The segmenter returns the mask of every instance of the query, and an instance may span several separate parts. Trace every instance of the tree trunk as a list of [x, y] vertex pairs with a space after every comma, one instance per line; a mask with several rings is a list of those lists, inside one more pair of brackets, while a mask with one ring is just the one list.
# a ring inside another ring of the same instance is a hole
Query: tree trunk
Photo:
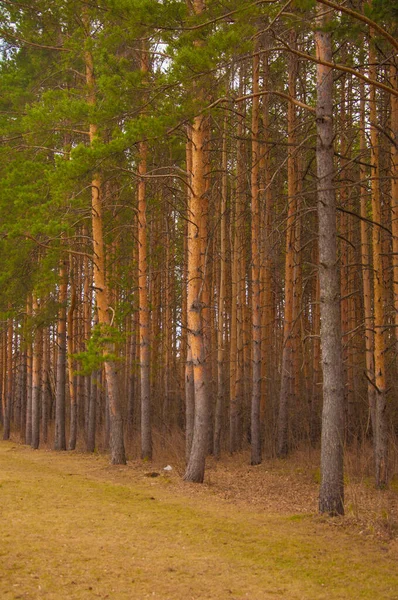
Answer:
[[[386, 299], [383, 276], [383, 264], [382, 229], [374, 223], [381, 223], [380, 175], [379, 162], [379, 136], [377, 126], [377, 115], [376, 92], [375, 86], [370, 86], [369, 107], [371, 152], [370, 161], [371, 165], [372, 217], [373, 221], [372, 230], [373, 265], [373, 275], [374, 337], [375, 351], [374, 355], [375, 371], [376, 398], [374, 443], [375, 453], [375, 477], [376, 487], [384, 487], [387, 483], [387, 432], [386, 409], [386, 379], [385, 356], [386, 346], [384, 324], [384, 306]], [[376, 80], [377, 74], [376, 63], [377, 59], [373, 41], [371, 39], [369, 53], [369, 77]]]
[[364, 314], [365, 340], [365, 359], [367, 379], [367, 389], [368, 401], [372, 430], [372, 435], [375, 436], [376, 426], [376, 417], [375, 413], [376, 405], [376, 390], [374, 386], [375, 375], [374, 362], [374, 323], [372, 311], [372, 282], [371, 257], [369, 241], [369, 226], [366, 222], [367, 216], [367, 208], [369, 197], [367, 186], [368, 172], [365, 164], [367, 155], [365, 105], [365, 87], [364, 82], [360, 82], [360, 150], [361, 154], [360, 175], [360, 212], [362, 219], [360, 224], [361, 238], [361, 254], [362, 276]]
[[[393, 277], [394, 307], [395, 337], [398, 343], [398, 97], [391, 95], [391, 136], [394, 142], [391, 146], [391, 221], [393, 237]], [[390, 75], [391, 87], [398, 91], [398, 67], [395, 63], [390, 65]]]
[[[85, 255], [83, 262], [83, 336], [84, 338], [83, 349], [87, 348], [87, 343], [91, 334], [92, 308], [92, 299], [93, 275], [91, 266], [87, 255]], [[84, 378], [85, 414], [85, 435], [87, 450], [89, 452], [94, 452], [95, 440], [89, 444], [89, 438], [90, 420], [89, 422], [90, 406], [93, 395], [91, 392], [91, 375], [85, 375]], [[87, 225], [83, 227], [83, 236], [87, 239], [89, 234]], [[95, 423], [94, 425], [94, 433], [95, 431]]]
[[[32, 344], [29, 340], [27, 344], [26, 359], [26, 409], [25, 432], [25, 444], [31, 445], [32, 437], [32, 353]], [[26, 310], [27, 321], [30, 325], [30, 321], [32, 314], [32, 297], [30, 293], [28, 298]]]
[[55, 450], [66, 450], [65, 414], [66, 405], [66, 313], [67, 291], [67, 278], [66, 263], [62, 259], [61, 263], [59, 277], [59, 304], [57, 342], [58, 349], [57, 362], [56, 394], [55, 403], [55, 442], [54, 446]]
[[226, 229], [227, 189], [227, 120], [225, 116], [224, 123], [222, 153], [222, 184], [220, 208], [220, 272], [218, 292], [218, 316], [217, 339], [217, 400], [215, 414], [214, 441], [214, 456], [219, 459], [221, 450], [222, 417], [223, 419], [225, 388], [225, 334], [224, 330], [226, 317], [225, 312], [226, 290]]
[[76, 305], [77, 296], [76, 291], [76, 285], [74, 279], [74, 273], [72, 268], [70, 268], [70, 304], [67, 316], [68, 348], [67, 362], [68, 370], [69, 395], [70, 399], [70, 431], [68, 449], [71, 450], [75, 450], [77, 438], [77, 401], [75, 388], [74, 361], [73, 356], [75, 349], [76, 340], [74, 338], [74, 316]]
[[202, 483], [204, 478], [205, 462], [208, 448], [209, 406], [206, 385], [206, 362], [202, 312], [202, 289], [204, 278], [202, 257], [203, 213], [203, 205], [202, 198], [205, 192], [204, 155], [205, 132], [206, 118], [201, 116], [195, 118], [191, 129], [192, 149], [192, 159], [191, 192], [189, 196], [188, 213], [189, 217], [188, 228], [188, 270], [187, 303], [188, 351], [191, 355], [193, 365], [195, 404], [194, 424], [191, 449], [184, 479], [188, 481]]
[[[145, 177], [147, 168], [147, 159], [148, 147], [146, 142], [141, 142], [139, 146], [138, 183], [138, 260], [139, 312], [140, 348], [140, 375], [141, 397], [141, 458], [145, 460], [152, 460], [151, 408], [150, 387], [150, 326], [148, 292], [147, 244], [146, 187]], [[148, 54], [143, 46], [141, 53], [141, 72], [144, 76], [148, 71]]]
[[[233, 229], [231, 243], [232, 272], [231, 293], [231, 325], [230, 362], [231, 366], [230, 375], [229, 422], [230, 429], [229, 436], [229, 450], [231, 454], [239, 450], [241, 443], [243, 371], [243, 310], [241, 298], [241, 291], [244, 286], [241, 276], [242, 263], [244, 262], [244, 254], [242, 246], [242, 230], [244, 226], [243, 208], [245, 201], [245, 180], [246, 176], [245, 167], [245, 143], [243, 139], [244, 127], [244, 117], [241, 111], [238, 115], [237, 134], [236, 177], [236, 186], [234, 192], [234, 210]], [[239, 76], [239, 95], [243, 95], [243, 74], [241, 69]]]
[[[319, 512], [334, 515], [344, 514], [343, 447], [343, 424], [344, 402], [340, 308], [340, 292], [337, 260], [336, 203], [333, 176], [334, 172], [333, 123], [333, 74], [331, 68], [317, 64], [317, 95], [316, 112], [317, 134], [317, 179], [319, 234], [319, 265], [320, 287], [321, 333], [323, 376], [323, 401], [321, 455], [321, 483], [319, 501]], [[331, 33], [326, 30], [327, 20], [323, 7], [317, 6], [317, 27], [315, 35], [317, 58], [323, 61], [332, 61]]]
[[[99, 325], [108, 329], [112, 326], [111, 318], [109, 312], [110, 308], [107, 285], [105, 275], [105, 250], [103, 238], [102, 202], [101, 195], [101, 180], [99, 174], [95, 174], [91, 184], [93, 248], [95, 258], [93, 275], [96, 297]], [[123, 423], [118, 385], [117, 367], [115, 362], [106, 359], [104, 366], [109, 403], [111, 464], [126, 464], [123, 431]], [[85, 50], [84, 56], [86, 71], [86, 80], [88, 91], [88, 104], [94, 107], [96, 102], [93, 58], [90, 50]], [[96, 124], [91, 123], [89, 127], [90, 139], [90, 144], [94, 143], [98, 134]], [[87, 12], [83, 13], [87, 32], [89, 32], [89, 24]], [[115, 349], [111, 343], [104, 353], [113, 353]]]
[[48, 439], [48, 429], [50, 400], [49, 395], [50, 397], [50, 328], [43, 329], [43, 348], [42, 353], [43, 357], [42, 366], [42, 372], [41, 376], [42, 386], [41, 395], [42, 399], [41, 403], [42, 409], [42, 435], [43, 443], [47, 445]]
[[7, 440], [10, 438], [13, 394], [13, 352], [12, 348], [13, 336], [13, 323], [12, 318], [8, 318], [8, 322], [6, 338], [6, 346], [5, 351], [7, 368], [6, 375], [5, 398], [3, 416], [3, 440]]
[[252, 387], [251, 410], [251, 465], [261, 464], [261, 439], [260, 416], [261, 386], [261, 311], [260, 288], [260, 251], [259, 247], [260, 237], [259, 181], [259, 163], [260, 159], [259, 130], [259, 72], [260, 64], [259, 55], [257, 52], [253, 58], [253, 71], [252, 75], [253, 81], [252, 130], [252, 157], [251, 180], [251, 273], [252, 293], [251, 297], [252, 305], [252, 343], [251, 347], [252, 357]]
[[[34, 348], [32, 366], [32, 436], [31, 447], [38, 450], [40, 442], [40, 411], [41, 389], [41, 368], [43, 344], [43, 330], [36, 325], [34, 340]], [[37, 299], [34, 295], [33, 302], [33, 311], [34, 315], [37, 315], [39, 308]]]
[[[264, 149], [261, 161], [261, 173], [263, 177], [264, 197], [265, 204], [262, 219], [263, 224], [262, 231], [262, 251], [263, 259], [261, 267], [262, 272], [261, 279], [263, 291], [262, 312], [262, 378], [261, 419], [265, 426], [265, 430], [270, 440], [271, 424], [265, 421], [266, 410], [271, 408], [271, 402], [272, 396], [270, 386], [270, 380], [274, 378], [275, 371], [272, 364], [275, 355], [273, 342], [274, 332], [274, 308], [272, 274], [273, 269], [272, 250], [272, 207], [273, 203], [271, 169], [271, 152], [268, 143], [271, 139], [270, 122], [269, 95], [265, 95], [263, 100], [264, 104], [263, 110]], [[269, 73], [269, 52], [264, 55], [263, 74], [263, 84], [266, 90], [270, 84]], [[271, 414], [269, 409], [267, 415]]]
[[[295, 106], [292, 102], [288, 102], [288, 158], [287, 162], [288, 178], [288, 213], [286, 233], [285, 280], [285, 304], [283, 327], [283, 340], [280, 395], [278, 419], [278, 434], [277, 457], [286, 457], [289, 451], [288, 432], [288, 425], [289, 409], [292, 405], [291, 400], [293, 389], [293, 326], [294, 281], [295, 259], [295, 221], [297, 217], [297, 168], [295, 155], [296, 133], [296, 113]], [[293, 54], [289, 59], [289, 94], [292, 98], [296, 97], [297, 59]], [[296, 36], [292, 33], [291, 46], [296, 47]]]
[[96, 371], [91, 374], [90, 396], [89, 401], [88, 419], [87, 426], [87, 439], [86, 446], [87, 452], [95, 452], [96, 436], [96, 424], [97, 392], [98, 380], [100, 377], [100, 371]]

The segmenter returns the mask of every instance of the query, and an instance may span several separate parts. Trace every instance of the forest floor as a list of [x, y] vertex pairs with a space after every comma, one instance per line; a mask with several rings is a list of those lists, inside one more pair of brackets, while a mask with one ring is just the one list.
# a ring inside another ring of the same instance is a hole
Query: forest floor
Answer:
[[[110, 466], [107, 456], [37, 450], [11, 442], [0, 442], [0, 599], [5, 600], [81, 600], [85, 599], [134, 600], [153, 598], [164, 600], [269, 600], [344, 600], [349, 599], [398, 600], [398, 492], [395, 481], [389, 491], [375, 491], [366, 476], [359, 481], [347, 481], [346, 517], [327, 519], [316, 514], [319, 474], [316, 455], [299, 454], [286, 461], [266, 461], [257, 467], [248, 467], [246, 453], [219, 461], [209, 460], [205, 485], [188, 484], [181, 481], [181, 467], [170, 459], [149, 464], [131, 460], [126, 467]], [[168, 461], [174, 467], [171, 472], [163, 471]]]

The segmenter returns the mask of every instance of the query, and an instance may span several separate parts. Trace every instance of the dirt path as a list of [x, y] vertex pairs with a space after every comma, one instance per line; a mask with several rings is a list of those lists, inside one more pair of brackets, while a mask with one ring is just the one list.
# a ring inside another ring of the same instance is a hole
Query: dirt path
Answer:
[[215, 496], [209, 489], [195, 493], [196, 486], [183, 487], [177, 480], [162, 474], [157, 478], [146, 477], [142, 467], [109, 467], [106, 457], [37, 451], [10, 443], [0, 442], [0, 508], [1, 530], [0, 557], [0, 599], [5, 600], [25, 599], [72, 600], [106, 598], [111, 600], [157, 598], [163, 600], [232, 599], [271, 600], [398, 599], [398, 564], [388, 545], [361, 536], [307, 514], [269, 514], [256, 507], [232, 504]]

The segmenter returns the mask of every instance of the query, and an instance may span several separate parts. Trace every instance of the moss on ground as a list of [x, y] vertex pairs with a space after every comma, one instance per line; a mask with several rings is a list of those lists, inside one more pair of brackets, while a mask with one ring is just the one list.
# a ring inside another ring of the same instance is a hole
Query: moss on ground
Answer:
[[0, 442], [0, 515], [2, 531], [0, 549], [0, 597], [5, 600], [25, 599], [76, 600], [101, 598], [113, 600], [156, 598], [163, 600], [230, 599], [266, 600], [279, 598], [286, 600], [398, 599], [398, 577], [396, 563], [383, 544], [357, 535], [314, 515], [271, 515], [254, 508], [233, 506], [209, 493], [192, 494], [193, 484], [189, 486], [190, 494], [185, 494], [182, 487], [163, 477], [153, 481], [123, 467], [108, 467], [106, 457], [38, 451], [6, 442]]

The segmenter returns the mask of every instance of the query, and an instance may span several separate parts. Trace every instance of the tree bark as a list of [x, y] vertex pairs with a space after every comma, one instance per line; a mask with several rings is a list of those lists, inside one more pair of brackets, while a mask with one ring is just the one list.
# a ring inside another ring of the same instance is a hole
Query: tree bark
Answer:
[[[375, 479], [376, 487], [384, 487], [387, 483], [387, 432], [386, 409], [386, 374], [385, 359], [386, 343], [385, 339], [384, 306], [386, 298], [383, 275], [383, 263], [382, 228], [377, 225], [372, 224], [373, 273], [373, 295], [374, 317], [374, 352], [376, 399], [374, 443], [375, 455]], [[370, 161], [371, 165], [372, 218], [375, 223], [381, 223], [380, 173], [379, 164], [379, 136], [377, 128], [377, 114], [376, 91], [375, 87], [371, 85], [369, 100], [370, 133], [371, 149]], [[371, 78], [376, 78], [377, 74], [376, 64], [377, 60], [374, 44], [371, 39], [369, 50], [369, 74]]]
[[[203, 288], [205, 284], [205, 257], [202, 252], [204, 245], [207, 241], [203, 239], [207, 229], [205, 162], [205, 149], [207, 126], [207, 117], [202, 115], [195, 117], [191, 129], [192, 153], [191, 192], [188, 197], [188, 262], [187, 307], [188, 344], [192, 359], [194, 380], [195, 406], [194, 423], [191, 450], [183, 480], [199, 483], [203, 482], [204, 478], [206, 457], [209, 444], [209, 402], [207, 386], [207, 370], [203, 313]], [[193, 11], [198, 15], [204, 11], [204, 0], [193, 0]], [[203, 42], [195, 41], [194, 45], [199, 46]], [[203, 96], [203, 90], [198, 90], [199, 95]]]
[[[394, 143], [391, 146], [391, 217], [393, 249], [393, 278], [394, 308], [395, 336], [398, 343], [398, 97], [391, 95], [391, 136]], [[390, 75], [391, 87], [398, 91], [398, 62], [390, 64]]]
[[75, 351], [76, 340], [74, 338], [74, 316], [77, 298], [76, 285], [74, 279], [74, 273], [72, 268], [70, 268], [70, 304], [67, 316], [67, 326], [68, 352], [67, 359], [70, 407], [70, 431], [68, 447], [69, 450], [75, 450], [77, 438], [77, 402], [75, 386], [74, 363], [73, 355]]
[[360, 151], [361, 155], [360, 174], [360, 212], [362, 219], [360, 224], [361, 242], [362, 283], [363, 291], [364, 320], [365, 336], [365, 360], [367, 379], [367, 387], [368, 403], [373, 436], [375, 435], [376, 427], [376, 390], [374, 386], [375, 377], [374, 356], [374, 321], [372, 311], [372, 283], [371, 254], [369, 240], [369, 226], [366, 222], [367, 216], [367, 208], [369, 197], [367, 186], [368, 171], [365, 164], [368, 154], [366, 140], [365, 90], [365, 85], [361, 80], [360, 85]]
[[[31, 447], [38, 450], [40, 442], [40, 413], [41, 379], [41, 367], [43, 343], [43, 330], [36, 325], [34, 340], [34, 348], [32, 366], [32, 436]], [[39, 309], [37, 299], [34, 295], [33, 302], [33, 312], [36, 317]]]
[[[236, 160], [236, 185], [234, 191], [234, 214], [231, 244], [232, 252], [231, 312], [230, 371], [229, 425], [229, 450], [231, 454], [239, 450], [241, 445], [243, 380], [243, 322], [242, 290], [244, 283], [241, 276], [242, 264], [244, 260], [244, 254], [242, 246], [242, 230], [244, 226], [244, 219], [243, 210], [245, 202], [245, 180], [246, 176], [245, 155], [246, 145], [243, 139], [244, 131], [244, 118], [243, 113], [238, 114], [237, 134], [238, 138]], [[239, 78], [239, 94], [243, 96], [243, 73], [240, 69]]]
[[57, 341], [58, 350], [57, 359], [56, 395], [55, 402], [55, 438], [54, 449], [59, 451], [66, 450], [66, 433], [65, 429], [66, 397], [66, 313], [67, 291], [67, 276], [66, 263], [63, 259], [61, 262], [59, 276], [59, 307], [58, 318]]
[[[323, 400], [321, 454], [321, 483], [319, 501], [319, 512], [334, 515], [344, 514], [343, 447], [343, 425], [344, 401], [340, 305], [340, 291], [337, 260], [336, 203], [333, 176], [334, 172], [333, 123], [333, 73], [329, 67], [317, 64], [317, 95], [316, 112], [317, 134], [317, 175], [319, 247], [320, 306], [323, 379]], [[318, 60], [331, 62], [332, 58], [331, 34], [327, 30], [327, 19], [322, 8], [318, 4], [315, 39]]]
[[194, 423], [191, 450], [184, 478], [187, 481], [202, 483], [204, 478], [205, 462], [208, 445], [208, 434], [209, 404], [207, 394], [206, 381], [205, 347], [202, 314], [202, 299], [201, 295], [204, 278], [201, 248], [202, 244], [203, 219], [202, 210], [202, 197], [205, 192], [204, 165], [205, 118], [201, 116], [195, 118], [191, 129], [192, 145], [192, 160], [191, 191], [188, 210], [189, 217], [188, 228], [188, 287], [187, 296], [188, 356], [191, 352], [194, 380], [195, 406]]
[[48, 426], [49, 418], [50, 396], [50, 328], [45, 328], [43, 331], [43, 346], [42, 353], [43, 357], [41, 377], [42, 385], [41, 395], [42, 417], [41, 421], [42, 425], [42, 439], [44, 444], [47, 444], [48, 440]]
[[187, 320], [188, 330], [188, 356], [192, 361], [194, 396], [194, 416], [191, 449], [184, 479], [188, 481], [203, 482], [208, 443], [209, 409], [206, 384], [205, 346], [203, 319], [202, 311], [203, 307], [202, 294], [204, 279], [202, 256], [203, 214], [203, 205], [202, 198], [205, 192], [204, 165], [205, 117], [196, 117], [191, 129], [192, 145], [192, 162], [191, 187], [192, 191], [189, 196], [188, 251]]
[[[288, 431], [289, 419], [289, 409], [292, 405], [293, 381], [293, 326], [294, 281], [295, 259], [295, 221], [297, 217], [297, 169], [295, 153], [296, 135], [296, 109], [294, 103], [288, 102], [288, 158], [287, 162], [288, 180], [288, 212], [286, 232], [285, 279], [285, 304], [283, 327], [283, 340], [280, 397], [279, 404], [277, 457], [286, 457], [289, 451]], [[289, 94], [292, 98], [296, 98], [297, 58], [292, 55], [289, 59]], [[292, 47], [296, 47], [296, 36], [292, 34], [291, 43]]]
[[[32, 353], [32, 343], [29, 339], [27, 343], [26, 360], [26, 408], [25, 431], [25, 444], [30, 445], [32, 440]], [[32, 314], [32, 295], [29, 293], [26, 310], [27, 322], [29, 325]]]
[[7, 440], [10, 438], [11, 430], [12, 405], [13, 397], [13, 344], [13, 319], [9, 317], [8, 321], [5, 352], [7, 369], [6, 370], [5, 400], [3, 414], [3, 440]]
[[96, 371], [91, 374], [91, 379], [89, 403], [87, 430], [87, 437], [86, 446], [87, 452], [94, 452], [96, 443], [96, 431], [97, 397], [97, 391], [98, 381], [100, 377], [100, 371]]
[[222, 183], [220, 209], [219, 220], [220, 218], [220, 272], [218, 290], [218, 312], [217, 335], [217, 400], [215, 414], [214, 441], [214, 456], [219, 459], [221, 451], [221, 439], [223, 420], [225, 389], [225, 326], [226, 316], [225, 312], [226, 292], [226, 225], [227, 195], [228, 193], [227, 184], [227, 120], [225, 116], [224, 121], [222, 152]]
[[[94, 284], [96, 292], [96, 299], [99, 325], [108, 328], [112, 326], [108, 296], [108, 290], [105, 275], [105, 249], [103, 235], [102, 203], [101, 194], [101, 181], [99, 173], [94, 175], [91, 185], [92, 223], [93, 249], [95, 258], [93, 273]], [[109, 403], [111, 464], [126, 464], [123, 430], [123, 422], [119, 392], [117, 368], [116, 363], [110, 360], [106, 360], [104, 366]], [[93, 58], [90, 50], [86, 49], [84, 53], [86, 72], [86, 80], [88, 91], [88, 105], [95, 106], [96, 101], [95, 80]], [[90, 123], [89, 128], [90, 144], [94, 143], [98, 135], [98, 129], [96, 124]], [[83, 14], [88, 36], [89, 34], [89, 22], [87, 10]], [[104, 351], [112, 353], [115, 349], [113, 343]]]
[[[138, 260], [139, 312], [140, 348], [140, 376], [141, 398], [141, 458], [145, 460], [152, 460], [151, 405], [150, 390], [150, 326], [148, 292], [147, 244], [146, 187], [145, 178], [147, 167], [147, 159], [148, 147], [146, 142], [139, 142], [139, 156], [138, 173], [140, 177], [138, 181]], [[148, 72], [148, 55], [143, 48], [141, 55], [141, 72], [144, 74]]]
[[251, 465], [257, 465], [261, 463], [261, 440], [260, 413], [261, 391], [261, 310], [260, 287], [260, 219], [259, 196], [259, 166], [260, 156], [259, 133], [259, 75], [260, 61], [259, 56], [257, 52], [253, 58], [253, 71], [252, 76], [253, 82], [252, 133], [251, 203], [251, 278], [252, 288], [251, 292], [252, 312], [252, 343], [251, 347], [252, 359], [252, 387], [251, 410]]

